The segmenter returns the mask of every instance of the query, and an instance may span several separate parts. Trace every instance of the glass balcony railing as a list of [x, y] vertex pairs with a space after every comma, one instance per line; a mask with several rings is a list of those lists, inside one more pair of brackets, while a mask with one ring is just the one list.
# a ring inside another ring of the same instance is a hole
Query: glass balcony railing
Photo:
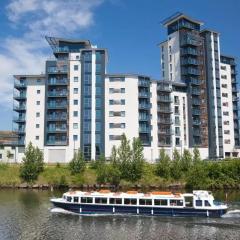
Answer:
[[67, 144], [67, 140], [49, 140], [51, 139], [47, 140], [46, 144], [49, 145], [61, 145], [59, 146], [63, 145], [66, 145]]
[[193, 120], [193, 125], [201, 125], [201, 121], [197, 120]]
[[143, 115], [140, 115], [139, 117], [139, 121], [149, 121], [150, 120], [150, 116], [146, 115], [147, 116]]
[[191, 83], [194, 85], [200, 85], [201, 83], [202, 82], [198, 79], [191, 79]]
[[68, 68], [66, 67], [48, 67], [47, 72], [50, 73], [67, 73], [68, 72]]
[[49, 132], [63, 132], [67, 131], [67, 127], [48, 127], [47, 130]]
[[19, 128], [14, 128], [13, 131], [19, 134], [20, 133], [25, 133], [25, 127], [21, 127]]
[[14, 111], [22, 111], [26, 110], [26, 105], [14, 105], [14, 108], [13, 106]]
[[[200, 100], [197, 99], [193, 99], [192, 102], [193, 105], [200, 105], [201, 104]], [[199, 94], [198, 93], [198, 95], [199, 95]]]
[[14, 87], [17, 88], [26, 88], [27, 87], [27, 83], [25, 82], [21, 82], [18, 80], [14, 80]]
[[164, 118], [158, 118], [158, 123], [165, 124], [172, 124], [173, 123], [172, 119]]
[[47, 120], [54, 121], [66, 121], [67, 119], [67, 115], [48, 115], [47, 118]]
[[52, 78], [48, 79], [48, 85], [67, 85], [68, 83], [68, 79], [67, 78], [59, 79]]
[[13, 119], [14, 122], [24, 122], [25, 120], [25, 116], [14, 116]]
[[142, 133], [149, 133], [150, 132], [150, 128], [148, 127], [141, 127], [141, 125], [139, 128], [139, 132]]
[[167, 113], [172, 113], [173, 111], [174, 110], [170, 107], [162, 107], [158, 106], [157, 108], [158, 112]]
[[48, 97], [67, 97], [68, 93], [65, 91], [57, 91], [53, 92], [48, 92]]
[[201, 111], [197, 109], [193, 109], [192, 112], [193, 115], [200, 115], [201, 113]]
[[161, 102], [172, 102], [172, 98], [168, 96], [157, 96], [157, 100]]
[[145, 104], [141, 103], [140, 105], [139, 103], [139, 109], [148, 109], [152, 106], [149, 104]]
[[67, 103], [65, 102], [61, 102], [63, 103], [49, 103], [47, 104], [48, 108], [54, 108], [52, 109], [59, 108], [67, 108]]
[[138, 85], [141, 86], [145, 87], [149, 87], [150, 84], [149, 81], [141, 79], [138, 81]]
[[172, 135], [173, 133], [172, 129], [159, 129], [158, 132], [158, 134], [163, 135]]
[[146, 92], [139, 92], [139, 97], [145, 98], [149, 98], [150, 97], [150, 93]]
[[163, 85], [161, 84], [157, 86], [157, 90], [160, 91], [167, 92], [171, 92], [172, 91], [172, 87], [169, 85]]
[[181, 52], [182, 55], [194, 55], [194, 56], [198, 55], [198, 51], [194, 49], [190, 48], [184, 48], [186, 49], [182, 49]]
[[182, 65], [196, 65], [196, 66], [200, 64], [200, 62], [198, 60], [190, 58], [186, 58], [188, 59], [183, 59], [181, 62]]

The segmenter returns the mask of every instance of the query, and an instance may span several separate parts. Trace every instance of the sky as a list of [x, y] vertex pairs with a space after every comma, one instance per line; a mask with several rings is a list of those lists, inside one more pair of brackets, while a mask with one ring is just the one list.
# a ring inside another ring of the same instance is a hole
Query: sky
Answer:
[[38, 74], [44, 72], [44, 61], [51, 56], [51, 50], [43, 36], [50, 36], [83, 39], [87, 39], [99, 47], [108, 49], [109, 59], [107, 73], [135, 73], [148, 75], [156, 79], [160, 79], [160, 51], [157, 44], [166, 39], [166, 30], [161, 24], [162, 20], [179, 11], [204, 22], [204, 28], [212, 29], [221, 33], [221, 53], [236, 56], [239, 66], [240, 44], [240, 0], [121, 0], [0, 0], [0, 115], [0, 130], [12, 130], [13, 102], [12, 98], [13, 90], [13, 74]]

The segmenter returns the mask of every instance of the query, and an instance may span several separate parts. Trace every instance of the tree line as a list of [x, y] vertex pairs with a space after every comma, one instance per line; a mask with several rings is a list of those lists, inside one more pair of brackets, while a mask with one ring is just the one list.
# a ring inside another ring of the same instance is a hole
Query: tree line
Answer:
[[[96, 161], [93, 161], [89, 164], [85, 161], [83, 153], [79, 150], [74, 153], [74, 157], [69, 163], [67, 167], [72, 175], [83, 175], [87, 167], [94, 170], [96, 175], [96, 183], [103, 184], [108, 183], [117, 186], [122, 180], [131, 183], [137, 183], [144, 178], [144, 174], [148, 172], [157, 177], [167, 182], [180, 182], [186, 185], [186, 187], [197, 189], [202, 188], [214, 188], [235, 187], [239, 186], [240, 180], [240, 160], [236, 159], [227, 161], [218, 161], [220, 162], [202, 160], [199, 151], [196, 147], [191, 155], [190, 150], [184, 149], [182, 156], [176, 148], [173, 152], [171, 159], [164, 149], [160, 149], [159, 159], [153, 164], [147, 163], [144, 158], [143, 151], [143, 147], [139, 138], [134, 138], [132, 142], [122, 135], [121, 142], [118, 148], [114, 146], [110, 156], [107, 160], [102, 154]], [[27, 147], [25, 153], [20, 169], [20, 177], [27, 182], [33, 182], [37, 179], [39, 174], [44, 171], [43, 153], [36, 147], [36, 148], [30, 143]]]

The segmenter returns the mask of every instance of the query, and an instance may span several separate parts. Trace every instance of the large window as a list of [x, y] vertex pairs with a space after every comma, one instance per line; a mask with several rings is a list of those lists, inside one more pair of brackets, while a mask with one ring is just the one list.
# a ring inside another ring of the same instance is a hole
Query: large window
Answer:
[[73, 201], [74, 203], [78, 203], [79, 199], [78, 197], [73, 197]]
[[127, 205], [136, 205], [137, 203], [137, 199], [125, 198], [124, 200], [124, 204]]
[[170, 206], [183, 206], [183, 200], [180, 200], [170, 199]]
[[81, 197], [81, 203], [93, 203], [93, 198], [89, 197]]
[[95, 198], [95, 203], [102, 204], [107, 204], [107, 198]]
[[152, 205], [152, 199], [139, 199], [139, 205]]
[[166, 205], [168, 205], [168, 201], [165, 199], [155, 199], [154, 201], [154, 205], [168, 206]]
[[110, 198], [109, 202], [110, 200], [110, 204], [118, 204], [118, 205], [122, 204], [122, 199], [120, 198]]

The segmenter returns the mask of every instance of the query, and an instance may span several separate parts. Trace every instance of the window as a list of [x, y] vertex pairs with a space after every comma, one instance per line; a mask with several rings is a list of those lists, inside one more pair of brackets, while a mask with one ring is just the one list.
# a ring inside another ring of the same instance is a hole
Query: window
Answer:
[[36, 128], [39, 128], [41, 126], [38, 124], [36, 124]]
[[73, 129], [78, 129], [78, 123], [73, 123]]
[[101, 122], [96, 122], [96, 131], [101, 131]]
[[122, 204], [122, 199], [120, 198], [110, 198], [109, 202], [111, 203], [109, 204], [119, 204], [117, 205]]
[[172, 62], [172, 55], [169, 55], [169, 62]]
[[109, 135], [109, 140], [121, 140], [122, 139], [122, 135]]
[[107, 198], [95, 198], [95, 203], [103, 204], [107, 204]]
[[67, 197], [67, 201], [70, 202], [72, 201], [72, 197], [68, 196]]
[[35, 139], [38, 140], [39, 140], [39, 136], [35, 136]]
[[169, 48], [169, 53], [172, 53], [172, 49], [170, 45]]
[[81, 197], [81, 203], [93, 203], [93, 198], [89, 197]]
[[174, 104], [179, 104], [179, 97], [178, 96], [174, 96]]
[[224, 142], [226, 144], [230, 144], [231, 143], [230, 139], [225, 139]]
[[175, 114], [179, 114], [179, 107], [177, 106], [176, 105], [174, 109], [175, 111], [174, 110]]
[[73, 141], [77, 141], [78, 139], [78, 135], [73, 135]]
[[73, 197], [73, 201], [74, 203], [78, 203], [79, 199], [78, 197]]
[[224, 121], [224, 125], [229, 125], [229, 121]]
[[125, 80], [125, 78], [123, 77], [110, 77], [109, 80], [111, 82], [124, 82]]
[[74, 117], [78, 117], [78, 111], [74, 111], [73, 114]]
[[200, 207], [201, 205], [202, 207], [202, 200], [196, 200], [196, 206]]
[[221, 66], [221, 70], [226, 70], [226, 66]]
[[179, 125], [180, 124], [180, 120], [179, 116], [175, 116], [175, 125]]
[[227, 88], [227, 84], [222, 84], [222, 88]]
[[0, 154], [0, 159], [2, 159], [2, 154]]
[[87, 97], [85, 97], [84, 100], [84, 107], [90, 108], [91, 106], [91, 98]]
[[172, 71], [172, 64], [170, 64], [170, 71]]
[[208, 200], [205, 200], [204, 203], [205, 206], [211, 206]]
[[36, 101], [36, 105], [40, 105], [40, 101]]
[[162, 71], [162, 77], [165, 77], [165, 73], [166, 72]]
[[78, 65], [74, 65], [74, 71], [78, 71]]
[[41, 79], [37, 79], [37, 83], [41, 83]]
[[76, 75], [74, 78], [74, 82], [78, 82], [78, 77]]
[[178, 146], [180, 145], [180, 138], [175, 138], [175, 145]]
[[223, 105], [223, 106], [228, 107], [228, 102], [224, 102]]
[[96, 109], [96, 119], [101, 119], [102, 115], [102, 111], [98, 109], [97, 111]]
[[170, 80], [172, 80], [172, 73], [170, 73]]
[[36, 115], [36, 117], [40, 117], [40, 112], [37, 112]]
[[163, 199], [155, 199], [154, 201], [154, 205], [156, 205], [167, 206], [168, 204], [167, 200]]
[[170, 199], [170, 206], [183, 206], [183, 200], [180, 200]]
[[125, 117], [125, 111], [121, 111], [113, 112], [115, 111], [110, 111], [109, 114], [110, 117], [115, 117], [116, 116], [121, 117]]
[[101, 135], [99, 134], [95, 134], [95, 140], [96, 144], [100, 144], [101, 142]]
[[109, 128], [125, 128], [125, 123], [109, 123]]
[[74, 94], [78, 94], [78, 88], [74, 88], [74, 92], [73, 90]]
[[96, 95], [101, 95], [102, 93], [102, 88], [100, 87], [96, 87]]
[[152, 205], [152, 199], [139, 199], [139, 205]]
[[101, 98], [96, 98], [96, 107], [99, 108], [101, 107], [102, 102]]
[[40, 94], [40, 90], [37, 90], [37, 94]]
[[224, 116], [229, 116], [229, 112], [225, 111], [223, 113]]
[[91, 134], [84, 134], [84, 143], [87, 144], [91, 143]]
[[74, 100], [73, 103], [74, 101], [74, 105], [78, 105], [78, 100]]
[[76, 60], [80, 59], [80, 56], [78, 55], [76, 55]]
[[228, 134], [229, 135], [230, 134], [230, 130], [224, 130], [224, 134]]
[[87, 95], [91, 95], [91, 86], [84, 86], [84, 94]]
[[136, 205], [137, 203], [137, 199], [125, 198], [124, 200], [124, 204], [129, 205]]
[[222, 97], [228, 97], [228, 94], [226, 93], [222, 93]]
[[222, 80], [223, 79], [227, 79], [227, 75], [221, 75]]

